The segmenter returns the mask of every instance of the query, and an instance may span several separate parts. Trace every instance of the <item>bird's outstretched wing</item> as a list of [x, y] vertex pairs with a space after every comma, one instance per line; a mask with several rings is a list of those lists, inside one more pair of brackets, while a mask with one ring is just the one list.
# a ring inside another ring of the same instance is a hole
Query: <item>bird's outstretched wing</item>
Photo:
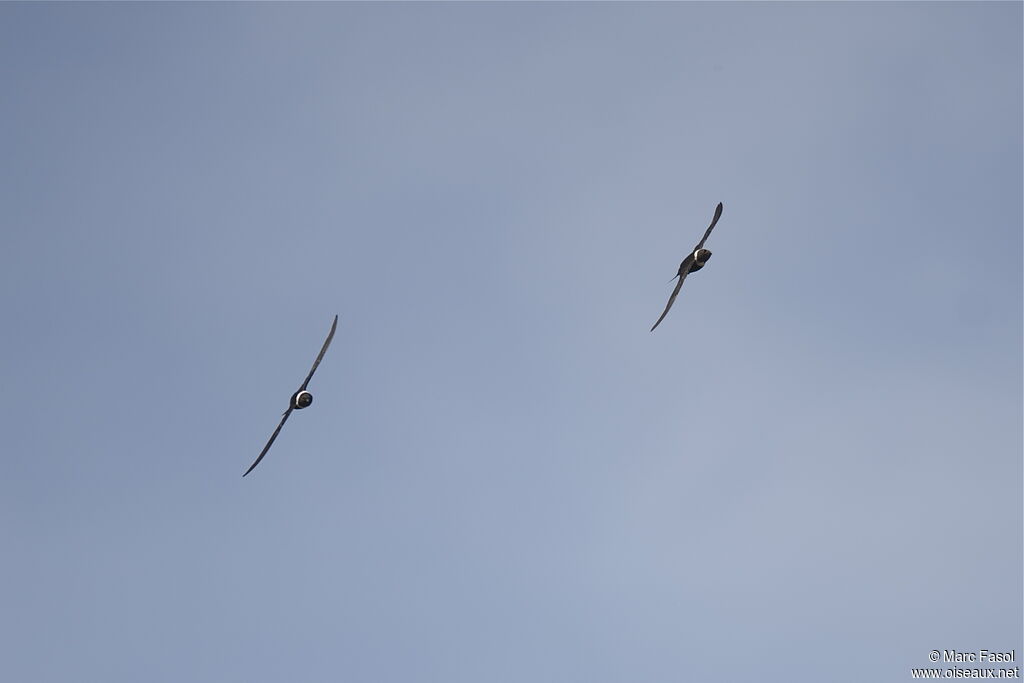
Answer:
[[692, 253], [683, 263], [677, 276], [679, 279], [671, 295], [663, 312], [651, 329], [651, 333], [660, 324], [671, 308], [679, 292], [693, 262]]
[[294, 409], [290, 406], [283, 415], [282, 419], [270, 438], [257, 458], [246, 471], [243, 475], [243, 478], [256, 467], [268, 451], [280, 432], [284, 424]]
[[309, 373], [300, 387], [299, 391], [305, 391], [312, 377], [323, 358], [332, 340], [335, 333], [338, 321], [338, 316], [336, 315], [329, 333]]
[[717, 206], [712, 220], [703, 237], [699, 243], [695, 248], [694, 251], [698, 250], [702, 248], [722, 214], [723, 210], [723, 204], [720, 202]]

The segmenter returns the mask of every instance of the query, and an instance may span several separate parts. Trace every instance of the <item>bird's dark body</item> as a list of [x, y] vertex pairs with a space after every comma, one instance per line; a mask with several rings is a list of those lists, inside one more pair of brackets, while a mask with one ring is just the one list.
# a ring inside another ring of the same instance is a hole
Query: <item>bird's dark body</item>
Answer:
[[300, 410], [310, 406], [313, 401], [313, 395], [309, 391], [300, 390], [293, 394], [290, 400], [291, 407], [296, 410]]
[[720, 202], [716, 208], [714, 216], [702, 239], [690, 254], [681, 262], [677, 274], [678, 281], [663, 312], [651, 329], [652, 332], [661, 322], [671, 308], [688, 274], [701, 270], [710, 258], [712, 254], [709, 250], [702, 248], [720, 217], [724, 207]]
[[[713, 253], [706, 249], [700, 249], [692, 254], [693, 258], [693, 262], [688, 272], [692, 273], [701, 270], [710, 258]], [[681, 264], [681, 270], [683, 264]]]

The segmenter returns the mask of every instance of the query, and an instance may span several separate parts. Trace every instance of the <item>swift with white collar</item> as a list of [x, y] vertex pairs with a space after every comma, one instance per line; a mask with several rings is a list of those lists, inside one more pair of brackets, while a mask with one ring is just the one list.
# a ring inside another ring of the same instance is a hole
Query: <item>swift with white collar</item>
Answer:
[[678, 281], [663, 312], [651, 329], [652, 332], [663, 320], [672, 306], [678, 294], [687, 275], [702, 269], [712, 255], [711, 251], [703, 248], [704, 244], [721, 216], [723, 209], [723, 203], [718, 203], [713, 218], [703, 237], [694, 249], [681, 263], [676, 277]]
[[282, 419], [263, 449], [257, 458], [243, 475], [243, 478], [256, 467], [266, 454], [274, 442], [291, 413], [295, 410], [300, 410], [310, 406], [314, 400], [311, 392], [307, 391], [307, 387], [313, 375], [324, 356], [334, 336], [338, 322], [338, 316], [336, 315], [326, 340], [310, 371], [298, 391], [293, 394], [289, 401], [289, 407], [283, 414]]

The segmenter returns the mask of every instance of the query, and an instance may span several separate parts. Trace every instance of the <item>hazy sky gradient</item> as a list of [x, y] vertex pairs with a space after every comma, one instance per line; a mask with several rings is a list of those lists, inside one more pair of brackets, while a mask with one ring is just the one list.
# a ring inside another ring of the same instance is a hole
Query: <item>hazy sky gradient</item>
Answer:
[[[936, 649], [1022, 651], [1022, 5], [1018, 3], [354, 4], [0, 4], [0, 300], [5, 320], [0, 373], [5, 475], [1, 478], [0, 680], [281, 682], [904, 681]], [[242, 480], [317, 353], [335, 312], [341, 317], [335, 342], [311, 384], [315, 405], [292, 417], [263, 463]], [[708, 267], [688, 279], [670, 315], [652, 335], [678, 266], [723, 201]]]

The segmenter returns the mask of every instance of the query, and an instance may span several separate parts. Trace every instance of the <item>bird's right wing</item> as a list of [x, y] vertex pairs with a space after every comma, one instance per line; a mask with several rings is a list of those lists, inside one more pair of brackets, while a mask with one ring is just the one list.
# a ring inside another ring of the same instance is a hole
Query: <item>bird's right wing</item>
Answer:
[[257, 458], [243, 475], [243, 478], [256, 467], [271, 447], [294, 408], [290, 406], [286, 412], [283, 415], [282, 419], [265, 446]]
[[723, 210], [723, 204], [720, 202], [717, 206], [712, 220], [699, 244], [695, 247], [694, 252], [702, 248], [722, 214]]
[[682, 269], [678, 276], [679, 279], [671, 295], [663, 312], [651, 329], [651, 333], [656, 328], [665, 317], [671, 308], [680, 290], [685, 279], [689, 272], [688, 268], [684, 270]]
[[338, 322], [338, 316], [336, 315], [329, 333], [323, 345], [321, 350], [304, 382], [302, 384], [299, 391], [305, 391], [309, 382], [323, 358], [334, 336]]

